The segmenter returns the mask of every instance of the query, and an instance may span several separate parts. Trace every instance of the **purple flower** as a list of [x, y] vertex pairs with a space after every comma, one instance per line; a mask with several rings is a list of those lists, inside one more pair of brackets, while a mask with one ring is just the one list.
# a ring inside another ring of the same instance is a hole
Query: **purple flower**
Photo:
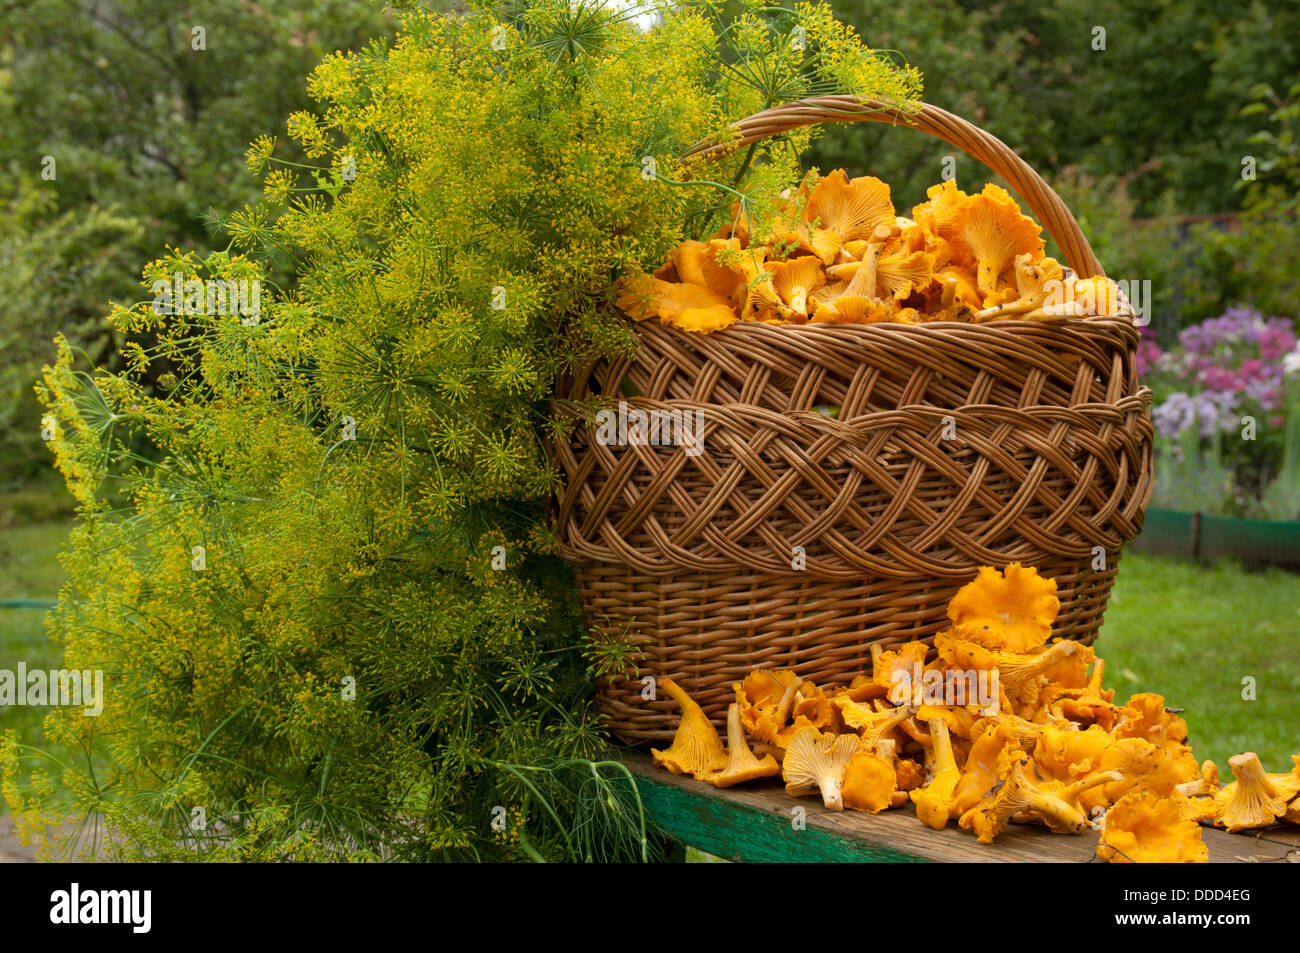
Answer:
[[1219, 393], [1203, 392], [1197, 395], [1195, 403], [1195, 413], [1200, 437], [1207, 439], [1213, 436], [1216, 429], [1228, 431], [1233, 430], [1236, 424], [1232, 413], [1235, 408], [1237, 399], [1236, 395], [1229, 393]]
[[1174, 392], [1154, 408], [1152, 416], [1156, 428], [1161, 435], [1172, 438], [1193, 425], [1196, 414], [1196, 406], [1191, 397], [1184, 392]]
[[1209, 439], [1217, 429], [1232, 431], [1237, 423], [1234, 414], [1238, 397], [1231, 393], [1202, 392], [1193, 397], [1183, 392], [1173, 392], [1153, 410], [1153, 420], [1159, 433], [1167, 437], [1175, 437], [1184, 430], [1195, 428], [1199, 437]]

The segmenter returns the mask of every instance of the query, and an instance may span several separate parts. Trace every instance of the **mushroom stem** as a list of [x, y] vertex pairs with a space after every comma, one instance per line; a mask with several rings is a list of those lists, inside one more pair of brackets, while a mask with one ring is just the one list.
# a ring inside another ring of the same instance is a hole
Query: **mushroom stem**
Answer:
[[845, 296], [859, 296], [871, 298], [876, 297], [876, 264], [881, 248], [880, 244], [873, 242], [869, 243], [861, 261], [844, 293]]

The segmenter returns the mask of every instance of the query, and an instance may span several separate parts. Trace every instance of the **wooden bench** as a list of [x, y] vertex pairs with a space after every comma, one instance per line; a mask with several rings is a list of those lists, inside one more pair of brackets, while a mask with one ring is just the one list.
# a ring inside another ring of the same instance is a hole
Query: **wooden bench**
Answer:
[[[953, 825], [936, 832], [918, 821], [911, 805], [873, 815], [852, 811], [827, 811], [817, 798], [790, 798], [776, 778], [723, 789], [655, 767], [646, 753], [625, 750], [620, 757], [636, 778], [648, 817], [678, 845], [688, 845], [728, 860], [750, 862], [908, 862], [1071, 863], [1100, 862], [1095, 855], [1098, 837], [1094, 831], [1078, 837], [1051, 834], [1044, 827], [1013, 825], [991, 845], [980, 845], [972, 834]], [[1300, 861], [1300, 829], [1290, 826], [1273, 830], [1232, 834], [1211, 828], [1202, 828], [1212, 863], [1286, 861]], [[804, 808], [805, 828], [798, 831], [793, 824], [795, 808]]]

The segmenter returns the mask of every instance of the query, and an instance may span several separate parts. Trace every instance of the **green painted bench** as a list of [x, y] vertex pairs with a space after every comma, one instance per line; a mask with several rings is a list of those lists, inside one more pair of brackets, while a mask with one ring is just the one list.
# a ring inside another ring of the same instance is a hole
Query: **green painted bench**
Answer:
[[[688, 845], [727, 860], [750, 862], [902, 862], [1077, 863], [1096, 862], [1097, 833], [1091, 832], [1079, 837], [1056, 835], [1036, 826], [1012, 826], [992, 845], [980, 845], [971, 834], [952, 825], [937, 832], [920, 823], [910, 805], [874, 816], [852, 811], [828, 812], [816, 798], [790, 798], [775, 778], [722, 790], [690, 778], [674, 775], [654, 766], [646, 753], [625, 750], [620, 757], [635, 777], [649, 819], [677, 845]], [[1300, 861], [1300, 830], [1290, 827], [1234, 835], [1206, 827], [1202, 832], [1213, 863], [1284, 861]], [[801, 808], [803, 825], [796, 824], [795, 810]]]

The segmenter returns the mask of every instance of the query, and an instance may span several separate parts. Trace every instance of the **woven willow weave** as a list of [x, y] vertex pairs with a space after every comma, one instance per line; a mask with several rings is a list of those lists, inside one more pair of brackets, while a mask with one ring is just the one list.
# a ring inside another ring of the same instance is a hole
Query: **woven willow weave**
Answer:
[[[557, 406], [601, 394], [630, 412], [683, 416], [696, 425], [694, 446], [608, 445], [589, 424], [552, 452], [567, 481], [557, 504], [564, 553], [574, 562], [589, 625], [639, 645], [641, 675], [674, 677], [721, 726], [734, 683], [755, 667], [791, 668], [818, 684], [842, 684], [870, 668], [870, 645], [930, 637], [946, 625], [945, 605], [981, 566], [1022, 562], [1057, 580], [1062, 610], [1053, 634], [1091, 642], [1100, 625], [1123, 544], [1138, 534], [1151, 488], [1150, 392], [1137, 383], [1134, 356], [1139, 334], [1130, 315], [1051, 325], [1029, 322], [774, 326], [745, 322], [705, 336], [647, 322], [638, 326], [639, 353], [629, 360], [603, 361], [560, 383]], [[643, 700], [641, 680], [603, 681], [597, 702], [615, 734], [628, 744], [670, 739], [678, 714], [669, 699]], [[1095, 260], [1068, 212], [1076, 270], [1096, 274]]]

